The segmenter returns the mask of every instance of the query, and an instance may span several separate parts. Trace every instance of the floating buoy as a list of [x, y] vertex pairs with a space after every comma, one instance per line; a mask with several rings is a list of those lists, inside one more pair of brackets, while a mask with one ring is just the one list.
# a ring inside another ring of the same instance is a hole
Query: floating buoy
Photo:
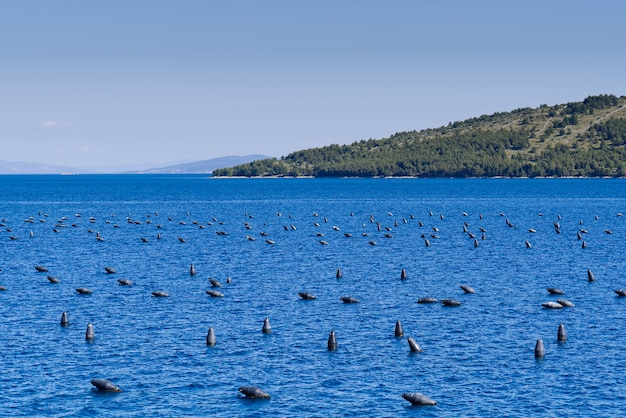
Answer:
[[560, 324], [558, 328], [557, 336], [557, 340], [560, 341], [565, 341], [567, 340], [567, 336], [565, 328], [563, 324]]
[[405, 400], [409, 401], [412, 405], [421, 406], [432, 406], [437, 405], [437, 402], [433, 400], [427, 396], [420, 393], [414, 392], [412, 393], [403, 393], [402, 396]]
[[169, 294], [163, 291], [155, 291], [151, 294], [155, 297], [169, 297]]
[[543, 342], [541, 339], [538, 339], [536, 343], [535, 350], [534, 349], [535, 358], [543, 358], [545, 354], [545, 350]]
[[564, 307], [574, 307], [575, 305], [571, 301], [564, 299], [557, 299], [557, 303], [558, 303]]
[[327, 344], [328, 350], [332, 351], [337, 349], [337, 344], [336, 337], [334, 331], [335, 330], [331, 330], [329, 335]]
[[264, 333], [271, 333], [272, 331], [270, 323], [269, 318], [266, 317], [264, 320], [262, 331]]
[[422, 352], [422, 350], [420, 346], [410, 337], [408, 337], [407, 340], [409, 345], [410, 351], [414, 353], [417, 352]]
[[60, 322], [61, 326], [69, 326], [69, 321], [67, 313], [64, 311], [62, 314], [61, 320]]
[[92, 323], [90, 321], [87, 326], [86, 333], [86, 337], [85, 337], [87, 341], [91, 341], [94, 340], [95, 336], [95, 335]]
[[121, 390], [118, 386], [107, 380], [103, 379], [91, 379], [91, 384], [95, 386], [98, 390], [102, 391], [111, 392], [121, 392]]
[[216, 343], [216, 338], [215, 333], [213, 327], [210, 327], [206, 338], [206, 345], [210, 346], [214, 346]]
[[460, 285], [461, 289], [466, 293], [475, 293], [475, 291], [472, 287], [465, 285]]
[[587, 270], [588, 281], [590, 282], [594, 282], [596, 280], [592, 272], [590, 271], [592, 270]]
[[402, 325], [399, 319], [396, 323], [395, 328], [394, 335], [397, 337], [402, 337], [404, 334]]
[[212, 297], [223, 297], [224, 295], [224, 294], [218, 291], [214, 290], [207, 290], [206, 293], [210, 295]]
[[242, 386], [237, 390], [247, 398], [256, 399], [269, 399], [270, 395], [256, 386]]

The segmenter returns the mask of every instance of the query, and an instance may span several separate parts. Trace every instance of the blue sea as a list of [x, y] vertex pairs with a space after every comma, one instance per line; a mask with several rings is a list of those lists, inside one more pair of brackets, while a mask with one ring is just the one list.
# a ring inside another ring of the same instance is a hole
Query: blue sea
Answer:
[[[206, 416], [249, 417], [340, 416], [344, 417], [485, 416], [623, 416], [626, 397], [626, 300], [613, 292], [626, 286], [626, 179], [229, 179], [181, 175], [124, 175], [26, 176], [0, 176], [0, 287], [0, 365], [0, 416]], [[437, 406], [415, 407], [401, 397], [404, 392], [420, 392], [437, 401]], [[237, 392], [239, 387], [254, 384], [272, 396], [267, 400], [246, 399]], [[95, 378], [108, 379], [122, 389], [121, 393], [98, 392], [89, 381]], [[460, 307], [415, 303], [422, 297], [458, 299]], [[542, 302], [569, 299], [575, 307], [545, 310]], [[211, 297], [209, 278], [219, 280], [223, 297]], [[538, 339], [544, 340], [545, 356], [537, 360], [533, 352]], [[327, 350], [329, 331], [336, 332], [337, 351]], [[567, 328], [567, 342], [556, 341], [559, 323]], [[412, 354], [406, 339], [411, 336], [424, 351]], [[206, 346], [208, 327], [215, 329], [216, 346]], [[93, 342], [84, 338], [90, 321], [96, 333]], [[405, 337], [393, 336], [397, 320], [402, 322]], [[547, 287], [560, 288], [566, 295], [550, 296]], [[273, 332], [262, 333], [263, 319], [268, 318]], [[66, 311], [71, 325], [60, 326], [61, 313]], [[315, 294], [316, 300], [301, 300], [299, 292]], [[352, 296], [360, 302], [346, 305], [339, 298]], [[459, 285], [473, 286], [475, 293], [465, 294]], [[79, 286], [92, 290], [88, 296], [76, 293]], [[170, 297], [153, 297], [153, 291], [167, 292]], [[133, 281], [129, 287], [118, 284], [118, 278]], [[34, 266], [45, 266], [49, 272], [37, 272]], [[596, 281], [588, 281], [587, 270], [594, 274]]]

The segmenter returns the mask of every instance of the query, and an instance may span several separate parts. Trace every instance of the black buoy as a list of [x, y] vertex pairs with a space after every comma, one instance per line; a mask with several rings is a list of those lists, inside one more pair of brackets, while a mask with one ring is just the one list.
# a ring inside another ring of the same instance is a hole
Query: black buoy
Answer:
[[557, 336], [557, 340], [562, 342], [567, 340], [567, 336], [565, 328], [563, 324], [560, 324], [558, 330]]
[[152, 294], [155, 297], [169, 297], [169, 294], [167, 292], [161, 291], [153, 291]]
[[590, 282], [594, 282], [595, 280], [595, 278], [592, 272], [590, 271], [592, 270], [587, 270], [588, 281]]
[[328, 350], [332, 351], [337, 349], [337, 344], [336, 337], [333, 329], [332, 331], [331, 329], [328, 339], [327, 347], [328, 345]]
[[213, 297], [219, 298], [224, 297], [224, 294], [218, 291], [214, 290], [207, 290], [206, 293]]
[[255, 399], [269, 399], [270, 395], [256, 386], [243, 386], [237, 389], [242, 394], [248, 398]]
[[213, 327], [210, 327], [206, 338], [206, 344], [209, 346], [214, 346], [216, 343], [216, 338], [215, 333]]
[[395, 331], [394, 333], [396, 337], [402, 337], [404, 334], [402, 325], [399, 319], [396, 323], [395, 327]]
[[475, 291], [471, 286], [465, 285], [460, 285], [461, 289], [466, 293], [475, 293]]
[[422, 352], [422, 350], [418, 343], [414, 341], [411, 337], [408, 337], [407, 340], [409, 345], [410, 351], [414, 353], [418, 352]]
[[545, 350], [543, 341], [540, 339], [538, 339], [536, 343], [535, 350], [534, 349], [535, 358], [540, 359], [538, 358], [543, 358], [545, 354]]
[[271, 333], [272, 331], [270, 323], [269, 318], [266, 317], [264, 320], [262, 331], [264, 333]]
[[69, 326], [69, 320], [66, 312], [64, 312], [62, 313], [61, 322], [61, 326]]
[[95, 335], [92, 323], [90, 321], [87, 326], [86, 333], [86, 339], [87, 341], [91, 341], [94, 340], [95, 336]]
[[417, 406], [434, 406], [438, 403], [425, 395], [417, 392], [411, 393], [403, 393], [402, 396], [405, 400], [409, 401], [412, 405]]
[[118, 386], [107, 380], [103, 379], [91, 379], [90, 383], [95, 386], [98, 390], [102, 391], [111, 392], [120, 392], [122, 391]]

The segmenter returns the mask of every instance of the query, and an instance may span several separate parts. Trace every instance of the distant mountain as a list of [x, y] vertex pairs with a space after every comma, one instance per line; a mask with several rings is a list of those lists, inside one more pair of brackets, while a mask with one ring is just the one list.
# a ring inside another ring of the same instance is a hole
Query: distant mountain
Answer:
[[[181, 164], [172, 165], [159, 168], [149, 168], [131, 171], [125, 171], [124, 174], [207, 174], [216, 169], [249, 163], [258, 160], [269, 159], [268, 155], [256, 155], [236, 156], [228, 156], [205, 160]], [[0, 160], [0, 174], [83, 174], [108, 173], [113, 173], [112, 168], [106, 169], [96, 169], [90, 170], [78, 168], [44, 163], [28, 162], [16, 162]]]
[[0, 160], [0, 174], [80, 174], [88, 173], [88, 171], [71, 167], [61, 166], [43, 163], [25, 162], [12, 162]]
[[173, 165], [164, 167], [133, 171], [128, 173], [147, 174], [201, 174], [210, 173], [217, 169], [248, 163], [258, 160], [268, 159], [270, 157], [263, 155], [255, 155], [237, 156], [228, 156], [182, 164]]

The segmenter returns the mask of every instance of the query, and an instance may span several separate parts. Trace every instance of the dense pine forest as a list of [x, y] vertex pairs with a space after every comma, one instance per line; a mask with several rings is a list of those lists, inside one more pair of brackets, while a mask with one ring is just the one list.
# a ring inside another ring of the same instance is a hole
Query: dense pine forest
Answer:
[[542, 105], [537, 108], [522, 108], [507, 112], [501, 112], [452, 123], [440, 128], [397, 133], [387, 138], [363, 140], [347, 145], [333, 145], [294, 152], [279, 159], [268, 159], [214, 171], [213, 176], [249, 176], [380, 177], [408, 176], [413, 177], [567, 177], [626, 177], [626, 98], [612, 95], [588, 96], [584, 101], [552, 106]]

